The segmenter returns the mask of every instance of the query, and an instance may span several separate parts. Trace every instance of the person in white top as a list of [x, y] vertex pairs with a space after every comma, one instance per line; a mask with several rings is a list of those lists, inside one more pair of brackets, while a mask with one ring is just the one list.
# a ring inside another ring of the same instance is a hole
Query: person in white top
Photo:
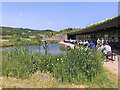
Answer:
[[97, 41], [97, 45], [102, 42], [100, 40], [98, 37]]
[[70, 37], [70, 42], [71, 44], [72, 40]]
[[111, 46], [110, 48], [109, 44], [104, 44], [103, 50], [104, 48], [104, 53], [107, 54], [109, 52], [111, 52]]
[[96, 47], [97, 49], [98, 47], [97, 51], [101, 51], [102, 53], [102, 51], [104, 47], [104, 46], [99, 43], [98, 43]]
[[104, 38], [101, 37], [101, 41], [100, 42], [102, 46], [104, 43]]
[[80, 40], [79, 43], [81, 46], [83, 44], [82, 40]]
[[107, 59], [108, 59], [108, 56], [112, 56], [112, 52], [111, 45], [110, 47], [108, 43], [105, 43], [103, 48], [102, 49], [105, 54]]

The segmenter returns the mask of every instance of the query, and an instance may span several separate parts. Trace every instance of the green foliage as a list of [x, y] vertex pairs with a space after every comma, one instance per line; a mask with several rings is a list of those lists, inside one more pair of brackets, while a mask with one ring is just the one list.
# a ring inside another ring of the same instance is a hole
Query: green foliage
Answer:
[[25, 35], [21, 35], [23, 39], [24, 38], [29, 38], [29, 35], [27, 34], [23, 34]]
[[7, 30], [3, 28], [2, 29], [2, 35], [16, 35], [14, 34], [18, 35], [22, 35], [22, 33], [17, 31]]
[[93, 24], [85, 27], [86, 28], [78, 29], [77, 31], [77, 29], [73, 31], [67, 33], [69, 33], [79, 31], [87, 29], [100, 25], [108, 22], [116, 18], [120, 17], [120, 15], [115, 17], [114, 17], [103, 21], [98, 23]]
[[105, 71], [103, 67], [103, 63], [104, 57], [101, 53], [96, 51], [97, 50], [89, 50], [91, 49], [85, 50], [86, 49], [79, 47], [81, 48], [76, 48], [66, 51], [66, 54], [56, 54], [58, 55], [47, 54], [41, 55], [41, 54], [37, 52], [33, 52], [27, 48], [22, 50], [20, 49], [5, 51], [3, 51], [2, 70], [2, 75], [4, 75], [8, 77], [27, 78], [29, 77], [29, 75], [34, 73], [38, 70], [40, 70], [42, 72], [48, 72], [52, 73], [54, 77], [55, 77], [61, 82], [79, 84], [86, 84], [90, 87], [94, 86], [96, 87], [101, 86], [101, 88], [103, 84], [103, 87], [112, 87], [113, 82], [109, 80]]
[[20, 37], [19, 36], [16, 40], [18, 43], [20, 41]]
[[27, 78], [29, 74], [36, 72], [37, 68], [38, 70], [37, 62], [37, 58], [38, 57], [34, 58], [34, 54], [27, 48], [22, 50], [21, 49], [17, 49], [14, 51], [10, 51], [10, 50], [6, 52], [7, 51], [3, 52], [2, 68], [2, 74], [6, 76], [14, 77], [19, 78]]
[[20, 42], [20, 37], [18, 37], [15, 41], [15, 45], [18, 45], [18, 42]]
[[20, 37], [14, 37], [14, 39], [10, 39], [10, 40], [2, 43], [3, 46], [10, 46], [8, 45], [18, 46], [31, 45], [41, 45], [42, 43], [41, 39], [25, 39], [27, 38], [23, 39], [20, 39]]
[[109, 79], [113, 77], [108, 78], [110, 77], [108, 77], [110, 73], [108, 70], [105, 69], [101, 72], [104, 72], [100, 74], [95, 77], [92, 82], [88, 82], [87, 84], [89, 89], [90, 88], [100, 88], [98, 87], [105, 88], [110, 88], [117, 87], [119, 86], [115, 85], [115, 82]]
[[54, 73], [55, 77], [60, 78], [61, 81], [64, 82], [75, 83], [77, 84], [81, 82], [79, 81], [83, 81], [81, 83], [83, 82], [92, 81], [92, 79], [101, 73], [103, 69], [102, 63], [103, 61], [103, 57], [99, 52], [93, 51], [89, 49], [86, 52], [85, 49], [80, 49], [80, 50], [76, 48], [75, 49], [71, 49], [73, 50], [67, 52], [67, 54], [62, 57], [57, 59], [59, 63], [57, 63], [54, 67]]
[[46, 41], [44, 41], [45, 45], [44, 43], [43, 48], [45, 51], [46, 56], [48, 53], [48, 49], [49, 51], [48, 45]]
[[5, 27], [1, 26], [0, 28], [2, 29], [2, 33], [1, 31], [0, 34], [5, 35], [16, 35], [14, 34], [18, 35], [22, 35], [22, 33], [31, 34], [45, 33], [50, 32], [55, 32], [52, 30], [47, 30], [49, 29], [45, 30], [36, 30], [25, 28], [19, 28]]
[[2, 36], [1, 40], [2, 39], [14, 39], [16, 37], [12, 36], [8, 37], [6, 36]]
[[58, 34], [65, 34], [79, 31], [87, 29], [100, 25], [108, 22], [116, 18], [120, 17], [120, 15], [115, 17], [114, 17], [103, 21], [98, 23], [93, 24], [85, 27], [86, 28], [66, 28], [68, 29], [61, 30], [58, 32], [54, 32], [54, 36]]
[[47, 40], [46, 39], [47, 43], [54, 44], [60, 42], [59, 40]]
[[[45, 56], [43, 56], [37, 60], [42, 61], [38, 63], [42, 65], [40, 66], [48, 66], [45, 68], [42, 67], [41, 72], [42, 70], [46, 71], [49, 71], [50, 69], [51, 73], [53, 68], [53, 67], [51, 66], [52, 64], [54, 65], [54, 70], [53, 70], [55, 77], [57, 77], [61, 78], [62, 81], [66, 81], [69, 80], [69, 82], [74, 82], [74, 79], [79, 81], [80, 80], [83, 78], [83, 79], [87, 78], [86, 79], [92, 80], [92, 78], [96, 76], [97, 73], [101, 73], [100, 72], [102, 69], [102, 61], [103, 59], [101, 54], [97, 53], [95, 52], [97, 51], [91, 51], [89, 48], [86, 52], [84, 49], [76, 49], [76, 48], [70, 51], [69, 51], [64, 55], [58, 55], [53, 57], [52, 54], [50, 57], [48, 54], [48, 47], [46, 42], [44, 48], [45, 52]], [[17, 49], [14, 51], [8, 51], [7, 55], [4, 57], [7, 57], [7, 59], [2, 61], [4, 61], [3, 68], [5, 64], [6, 65], [8, 65], [7, 67], [10, 65], [16, 66], [17, 65], [12, 64], [8, 64], [8, 63], [12, 63], [16, 62], [17, 63], [21, 63], [21, 65], [24, 65], [25, 62], [28, 62], [31, 66], [33, 61], [36, 61], [35, 57], [39, 57], [39, 55], [37, 54], [33, 54], [32, 52], [28, 53], [29, 51], [27, 49], [19, 50], [21, 49]], [[49, 67], [51, 67], [52, 67], [52, 68], [48, 69], [46, 69]], [[54, 63], [53, 63], [51, 63], [53, 59]], [[7, 71], [6, 70], [2, 70], [5, 71]], [[4, 53], [3, 56], [5, 55]], [[38, 64], [37, 62], [36, 64]], [[13, 76], [15, 76], [14, 74]], [[42, 60], [39, 60], [40, 59]], [[8, 62], [5, 62], [6, 61]], [[10, 61], [12, 62], [9, 62]], [[24, 62], [21, 62], [22, 61]]]
[[[4, 42], [3, 41], [2, 46], [7, 46], [11, 45], [15, 46], [19, 46], [32, 45], [39, 45], [40, 46], [43, 42], [42, 43], [41, 39], [37, 38], [32, 38], [28, 40], [26, 39], [28, 38], [22, 39], [19, 38], [21, 37], [5, 37], [6, 39], [9, 38], [9, 41]], [[47, 40], [46, 39], [47, 43], [52, 44], [57, 43], [60, 41], [58, 40]]]
[[37, 39], [41, 39], [39, 35], [38, 35], [34, 38]]

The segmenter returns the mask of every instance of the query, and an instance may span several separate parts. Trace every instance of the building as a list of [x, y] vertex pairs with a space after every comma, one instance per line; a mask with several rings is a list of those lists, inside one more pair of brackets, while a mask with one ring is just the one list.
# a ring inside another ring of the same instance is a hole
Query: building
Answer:
[[87, 40], [94, 41], [96, 44], [97, 38], [101, 38], [101, 36], [104, 40], [108, 40], [109, 42], [112, 46], [112, 47], [119, 48], [120, 48], [120, 16], [116, 16], [118, 17], [115, 17], [111, 19], [105, 20], [105, 21], [98, 24], [93, 25], [93, 26], [86, 29], [84, 29], [80, 31], [69, 33], [68, 32], [67, 36], [69, 40], [70, 38], [76, 40]]

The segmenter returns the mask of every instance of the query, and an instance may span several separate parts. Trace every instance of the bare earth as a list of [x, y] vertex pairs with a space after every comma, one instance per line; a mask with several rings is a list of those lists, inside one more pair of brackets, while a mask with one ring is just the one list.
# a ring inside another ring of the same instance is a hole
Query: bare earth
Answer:
[[118, 55], [114, 57], [115, 59], [115, 61], [112, 61], [104, 62], [104, 67], [105, 67], [114, 74], [117, 75], [118, 75], [118, 61], [120, 64], [120, 60], [118, 60], [120, 57], [119, 55]]

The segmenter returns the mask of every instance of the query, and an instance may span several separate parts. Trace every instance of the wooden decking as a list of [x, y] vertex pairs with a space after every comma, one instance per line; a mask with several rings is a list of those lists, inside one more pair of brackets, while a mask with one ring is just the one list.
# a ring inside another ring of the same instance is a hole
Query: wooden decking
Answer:
[[63, 45], [69, 46], [73, 49], [75, 45], [70, 43], [66, 43], [62, 41], [58, 43], [63, 44], [65, 44]]

